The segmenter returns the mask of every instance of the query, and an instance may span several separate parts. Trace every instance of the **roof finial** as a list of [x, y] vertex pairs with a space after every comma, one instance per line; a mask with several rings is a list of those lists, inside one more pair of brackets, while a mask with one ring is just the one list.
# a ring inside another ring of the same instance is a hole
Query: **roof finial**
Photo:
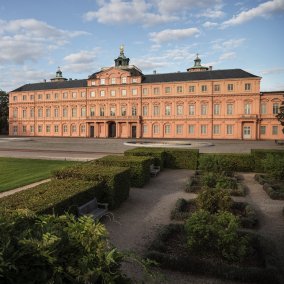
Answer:
[[196, 57], [197, 59], [199, 55], [199, 54], [197, 52]]
[[120, 49], [120, 55], [124, 55], [124, 46], [125, 45], [121, 44]]

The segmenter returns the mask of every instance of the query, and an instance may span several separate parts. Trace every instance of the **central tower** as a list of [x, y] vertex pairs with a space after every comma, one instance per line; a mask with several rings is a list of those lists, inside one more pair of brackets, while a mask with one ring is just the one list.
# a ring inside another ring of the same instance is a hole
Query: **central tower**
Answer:
[[118, 57], [114, 60], [115, 62], [115, 67], [122, 67], [129, 66], [129, 63], [130, 59], [125, 56], [124, 53], [124, 47], [122, 44], [120, 47], [120, 53]]

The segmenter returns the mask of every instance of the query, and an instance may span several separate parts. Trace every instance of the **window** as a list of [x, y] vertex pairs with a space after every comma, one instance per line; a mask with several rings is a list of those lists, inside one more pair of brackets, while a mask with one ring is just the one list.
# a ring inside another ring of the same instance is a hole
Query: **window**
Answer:
[[166, 126], [165, 124], [165, 134], [170, 134], [171, 132], [171, 127], [168, 123]]
[[46, 133], [50, 133], [50, 125], [46, 125]]
[[63, 117], [65, 117], [65, 119], [68, 115], [68, 109], [67, 108], [63, 108]]
[[260, 134], [265, 135], [266, 133], [266, 126], [260, 126]]
[[143, 88], [142, 93], [144, 95], [148, 95], [148, 89], [147, 88]]
[[195, 129], [194, 125], [190, 125], [189, 124], [188, 129], [189, 134], [194, 134], [194, 129]]
[[132, 81], [132, 83], [137, 83], [138, 82], [137, 78], [133, 78]]
[[116, 84], [116, 78], [111, 78], [111, 84]]
[[46, 117], [49, 118], [51, 113], [51, 112], [50, 108], [47, 108], [46, 111]]
[[103, 97], [105, 96], [105, 90], [101, 90], [100, 92], [100, 96]]
[[105, 78], [101, 78], [100, 80], [100, 84], [103, 85], [105, 85]]
[[86, 107], [82, 107], [81, 110], [81, 117], [85, 117], [86, 115]]
[[104, 107], [100, 107], [100, 116], [104, 116]]
[[244, 106], [244, 114], [246, 114], [247, 115], [251, 113], [251, 104], [247, 102], [246, 102]]
[[30, 132], [34, 133], [34, 126], [32, 124], [30, 127]]
[[27, 127], [25, 126], [22, 127], [22, 132], [25, 133], [27, 132]]
[[177, 115], [183, 115], [183, 105], [177, 105]]
[[72, 92], [72, 98], [75, 99], [77, 98], [77, 93], [76, 92]]
[[115, 90], [111, 90], [110, 95], [114, 97], [116, 94]]
[[68, 98], [68, 94], [69, 93], [65, 92], [63, 94], [63, 99], [67, 99]]
[[261, 103], [261, 114], [266, 114], [267, 110], [266, 112], [266, 103]]
[[182, 134], [183, 130], [183, 125], [176, 125], [176, 134]]
[[34, 116], [34, 109], [32, 107], [30, 110], [30, 118], [33, 118]]
[[13, 111], [13, 118], [17, 118], [18, 116], [18, 110], [16, 107]]
[[110, 108], [110, 116], [115, 116], [116, 110], [117, 109], [113, 106], [111, 107]]
[[279, 110], [279, 103], [273, 103], [273, 114], [278, 114]]
[[247, 91], [251, 90], [251, 84], [249, 83], [245, 83], [245, 91]]
[[202, 104], [201, 107], [201, 115], [206, 115], [207, 113], [207, 105], [206, 104]]
[[154, 95], [158, 95], [159, 93], [159, 89], [160, 88], [156, 87], [153, 89]]
[[213, 134], [220, 134], [220, 125], [213, 125]]
[[26, 109], [23, 109], [22, 112], [22, 118], [26, 118], [27, 114], [27, 113]]
[[165, 108], [165, 115], [167, 116], [171, 115], [171, 106], [170, 105], [166, 105]]
[[72, 108], [72, 117], [77, 117], [77, 108]]
[[229, 103], [227, 105], [227, 115], [232, 115], [233, 113], [233, 104]]
[[95, 81], [93, 81], [95, 80], [91, 81], [91, 84], [92, 86], [96, 85]]
[[84, 98], [86, 97], [86, 92], [81, 92], [81, 97]]
[[41, 133], [42, 131], [42, 125], [38, 125], [38, 132]]
[[155, 124], [153, 127], [153, 132], [154, 134], [158, 134], [159, 132], [159, 125]]
[[25, 95], [23, 95], [22, 100], [25, 101], [27, 100], [27, 96]]
[[220, 86], [221, 85], [218, 84], [214, 85], [214, 90], [215, 92], [219, 92], [220, 90]]
[[220, 104], [214, 104], [213, 108], [214, 114], [215, 115], [220, 115]]
[[59, 132], [59, 126], [58, 125], [54, 125], [54, 132], [57, 133]]
[[272, 135], [278, 135], [278, 126], [272, 126]]
[[167, 94], [171, 93], [171, 87], [165, 87], [165, 93]]
[[30, 95], [30, 100], [34, 100], [34, 95]]
[[13, 101], [17, 101], [17, 96], [13, 96]]
[[183, 90], [182, 86], [177, 86], [177, 93], [182, 93], [183, 91]]
[[55, 100], [59, 99], [59, 94], [57, 93], [54, 94], [54, 99], [57, 99]]
[[191, 85], [189, 87], [189, 92], [195, 92], [195, 86]]
[[43, 115], [43, 111], [40, 107], [40, 109], [38, 109], [38, 116], [40, 119]]
[[232, 135], [233, 133], [233, 125], [227, 125], [226, 128], [226, 132], [228, 135]]
[[127, 96], [125, 95], [127, 94], [126, 89], [122, 89], [121, 91], [121, 95], [123, 96]]
[[135, 88], [136, 89], [132, 89], [132, 95], [135, 95], [133, 96], [137, 95], [137, 89]]
[[95, 91], [91, 91], [90, 94], [91, 99], [92, 98], [95, 97]]
[[127, 78], [126, 77], [122, 77], [121, 82], [122, 84], [126, 84], [127, 82]]
[[147, 116], [148, 114], [148, 106], [143, 106], [143, 116]]
[[206, 134], [207, 132], [207, 125], [201, 125], [201, 134]]
[[68, 132], [68, 126], [67, 125], [63, 125], [63, 132], [66, 133]]
[[137, 110], [136, 106], [132, 106], [132, 116], [136, 116], [137, 114]]
[[80, 127], [80, 129], [81, 133], [85, 133], [86, 132], [86, 128], [85, 124], [82, 124]]
[[191, 104], [190, 106], [189, 104], [189, 115], [194, 115], [195, 113], [195, 105]]
[[71, 129], [73, 134], [74, 133], [77, 131], [76, 127], [77, 126], [73, 124]]
[[91, 117], [95, 116], [95, 108], [94, 107], [90, 107], [90, 115]]
[[153, 109], [153, 114], [154, 116], [158, 116], [160, 113], [160, 107], [156, 105], [155, 105]]
[[203, 92], [207, 92], [207, 85], [202, 85], [201, 88], [202, 93]]
[[42, 95], [40, 93], [38, 96], [38, 100], [42, 100]]
[[58, 117], [59, 115], [59, 110], [60, 109], [56, 108], [54, 110], [54, 117]]
[[143, 134], [147, 134], [148, 130], [147, 124], [146, 126], [144, 123], [143, 128]]
[[127, 107], [123, 106], [121, 108], [121, 116], [126, 116], [126, 108]]
[[229, 91], [233, 91], [233, 87], [234, 89], [233, 84], [228, 84], [227, 87], [228, 92]]
[[16, 135], [17, 135], [18, 129], [18, 127], [17, 126], [13, 126], [13, 134]]

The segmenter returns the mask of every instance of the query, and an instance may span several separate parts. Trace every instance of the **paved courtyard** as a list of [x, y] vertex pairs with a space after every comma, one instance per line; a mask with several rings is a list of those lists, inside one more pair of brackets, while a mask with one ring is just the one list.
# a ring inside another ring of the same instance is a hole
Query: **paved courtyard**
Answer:
[[[36, 137], [16, 138], [5, 136], [0, 136], [0, 157], [34, 158], [45, 159], [89, 160], [112, 154], [122, 154], [125, 150], [133, 148], [130, 146], [124, 145], [125, 142], [132, 141], [149, 141], [156, 142], [162, 140], [136, 139], [105, 139], [83, 138], [58, 138]], [[275, 145], [274, 141], [252, 141], [230, 140], [192, 140], [194, 143], [199, 142], [203, 143], [206, 142], [213, 144], [212, 146], [199, 147], [201, 153], [249, 153], [250, 149], [284, 149], [284, 146]], [[191, 140], [182, 140], [190, 143]]]

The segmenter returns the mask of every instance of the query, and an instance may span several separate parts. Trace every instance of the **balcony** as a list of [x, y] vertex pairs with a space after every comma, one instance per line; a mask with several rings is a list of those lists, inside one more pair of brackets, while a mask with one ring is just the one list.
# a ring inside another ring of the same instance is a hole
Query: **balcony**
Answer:
[[246, 115], [242, 115], [241, 118], [244, 119], [257, 119], [258, 117], [258, 115], [254, 114], [244, 114]]
[[112, 120], [116, 121], [116, 120], [128, 122], [126, 121], [135, 121], [139, 120], [139, 116], [137, 115], [135, 116], [87, 116], [86, 118], [87, 120], [98, 121], [108, 121]]

